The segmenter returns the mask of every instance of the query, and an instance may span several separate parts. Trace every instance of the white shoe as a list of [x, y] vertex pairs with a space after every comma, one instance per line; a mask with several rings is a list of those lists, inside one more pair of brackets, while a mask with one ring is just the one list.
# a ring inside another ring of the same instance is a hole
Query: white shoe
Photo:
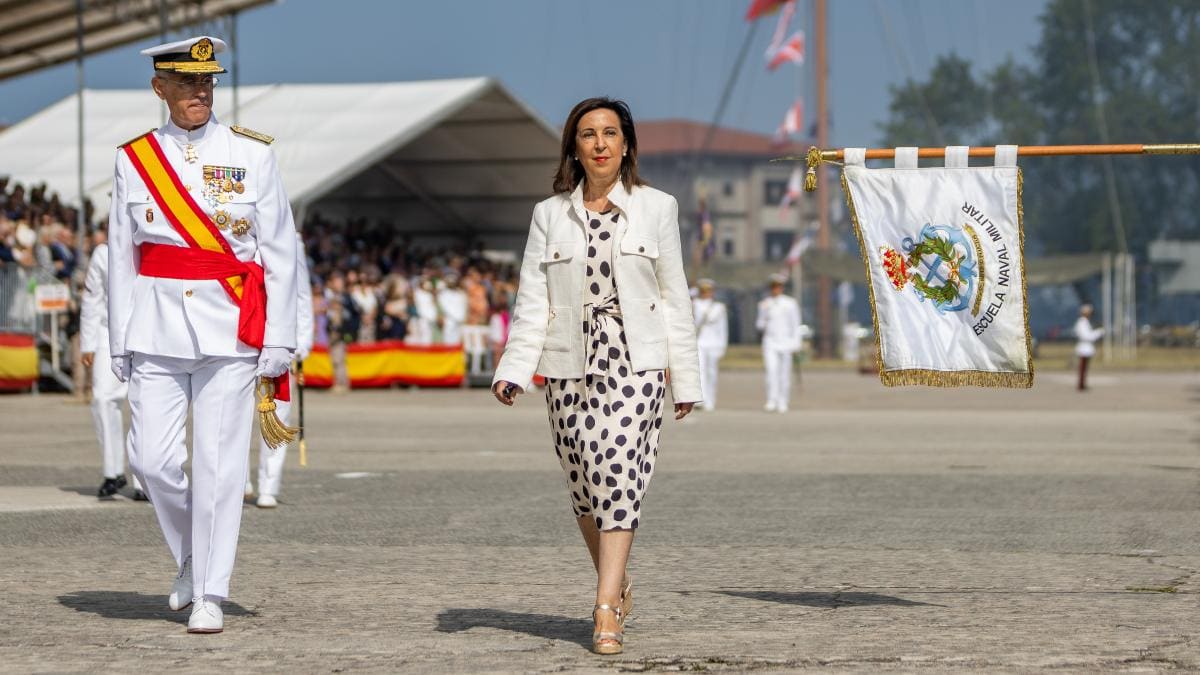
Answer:
[[764, 411], [769, 412], [774, 412], [778, 409], [774, 402], [768, 402], [764, 407]]
[[182, 610], [192, 603], [193, 588], [192, 569], [192, 558], [190, 554], [185, 560], [172, 587], [171, 593], [168, 598], [168, 603], [171, 610], [176, 611]]
[[204, 598], [196, 598], [188, 624], [187, 633], [219, 633], [223, 631], [223, 613], [220, 607], [220, 603]]
[[777, 412], [780, 413], [787, 413], [788, 411], [788, 406], [786, 405], [782, 405], [777, 408]]
[[268, 509], [275, 508], [278, 503], [276, 497], [266, 494], [262, 494], [257, 497], [256, 506], [259, 508]]

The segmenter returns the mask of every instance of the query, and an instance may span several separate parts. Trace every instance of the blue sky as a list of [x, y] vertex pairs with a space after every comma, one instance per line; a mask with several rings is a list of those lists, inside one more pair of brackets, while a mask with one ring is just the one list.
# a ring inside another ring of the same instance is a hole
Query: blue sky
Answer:
[[[554, 125], [559, 125], [576, 100], [604, 93], [626, 99], [639, 119], [679, 117], [711, 120], [722, 88], [749, 27], [742, 17], [750, 0], [608, 0], [602, 3], [561, 0], [285, 0], [244, 13], [238, 24], [241, 83], [384, 81], [479, 76], [494, 76]], [[1010, 56], [1024, 62], [1038, 37], [1043, 0], [829, 0], [832, 139], [834, 145], [868, 145], [879, 140], [878, 123], [887, 115], [888, 86], [925, 75], [939, 54], [955, 52], [985, 71]], [[811, 59], [799, 70], [788, 64], [771, 74], [765, 70], [764, 52], [775, 27], [775, 17], [761, 21], [722, 124], [768, 133], [778, 126], [791, 100], [802, 91], [808, 111], [813, 111], [811, 0], [802, 0], [793, 26], [807, 29]], [[12, 124], [74, 91], [75, 66], [66, 65], [0, 83], [0, 122]], [[120, 88], [147, 86], [149, 66], [137, 52], [158, 39], [93, 56], [85, 65], [87, 87]]]

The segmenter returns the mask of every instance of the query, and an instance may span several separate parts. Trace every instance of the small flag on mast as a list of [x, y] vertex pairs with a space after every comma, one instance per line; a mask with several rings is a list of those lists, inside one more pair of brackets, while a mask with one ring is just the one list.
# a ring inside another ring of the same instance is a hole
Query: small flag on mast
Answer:
[[782, 64], [790, 62], [800, 65], [804, 64], [805, 54], [805, 37], [803, 31], [798, 31], [785, 43], [776, 49], [768, 52], [768, 63], [767, 67], [769, 71], [774, 71]]
[[780, 211], [780, 222], [786, 222], [788, 218], [790, 206], [798, 200], [803, 192], [803, 173], [800, 168], [795, 168], [791, 174], [786, 191], [779, 205]]
[[768, 15], [772, 14], [791, 2], [793, 0], [752, 0], [751, 4], [745, 17], [746, 21], [753, 21]]
[[788, 110], [786, 114], [783, 122], [777, 131], [776, 138], [777, 142], [783, 143], [787, 141], [790, 136], [801, 132], [803, 125], [803, 106], [802, 99], [798, 98]]

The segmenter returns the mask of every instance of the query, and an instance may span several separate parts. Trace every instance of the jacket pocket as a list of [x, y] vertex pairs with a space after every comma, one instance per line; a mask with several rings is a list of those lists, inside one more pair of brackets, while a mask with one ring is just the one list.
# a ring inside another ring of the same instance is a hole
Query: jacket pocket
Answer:
[[628, 299], [621, 298], [621, 311], [624, 318], [627, 337], [638, 342], [649, 344], [664, 342], [667, 338], [661, 299], [655, 298]]
[[571, 260], [573, 256], [573, 241], [554, 241], [548, 243], [541, 262], [545, 265], [566, 262]]
[[627, 255], [638, 256], [653, 260], [659, 258], [659, 248], [657, 239], [635, 235], [627, 235], [622, 239], [620, 250], [623, 255]]
[[566, 352], [571, 350], [571, 340], [574, 324], [573, 319], [576, 315], [576, 310], [569, 306], [550, 306], [545, 339], [543, 347], [544, 351]]

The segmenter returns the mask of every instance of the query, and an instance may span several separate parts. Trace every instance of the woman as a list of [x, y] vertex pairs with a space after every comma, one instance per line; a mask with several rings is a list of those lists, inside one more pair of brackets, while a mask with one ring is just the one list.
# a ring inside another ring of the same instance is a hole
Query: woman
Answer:
[[556, 451], [567, 478], [573, 509], [599, 578], [594, 609], [593, 650], [602, 654], [617, 654], [623, 650], [623, 624], [633, 602], [626, 566], [646, 490], [656, 463], [668, 366], [676, 419], [686, 416], [700, 397], [698, 356], [688, 288], [684, 275], [675, 198], [644, 185], [638, 176], [636, 135], [631, 114], [625, 102], [593, 97], [576, 104], [564, 126], [559, 167], [552, 186], [556, 195], [536, 205], [522, 265], [515, 312], [507, 345], [496, 372], [492, 392], [501, 403], [511, 406], [537, 372], [546, 377], [546, 399]]

